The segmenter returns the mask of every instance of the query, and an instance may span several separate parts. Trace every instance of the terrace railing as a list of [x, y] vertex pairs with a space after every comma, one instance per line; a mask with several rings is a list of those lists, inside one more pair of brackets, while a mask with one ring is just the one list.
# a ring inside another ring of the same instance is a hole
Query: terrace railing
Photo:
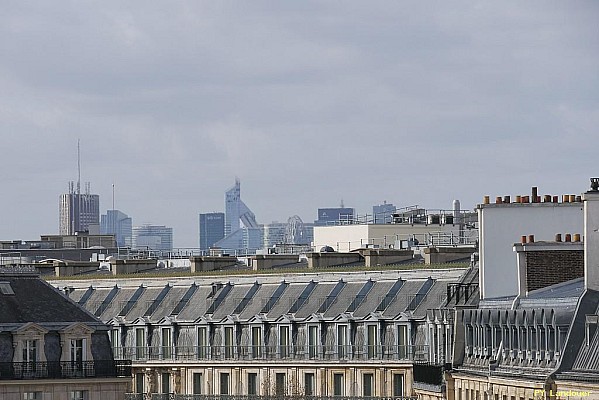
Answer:
[[240, 360], [244, 361], [261, 360], [270, 360], [295, 362], [299, 360], [352, 361], [386, 360], [395, 361], [427, 361], [428, 347], [424, 345], [388, 346], [378, 345], [374, 346], [338, 345], [331, 346], [313, 345], [308, 345], [268, 346], [194, 346], [124, 347], [112, 348], [116, 358], [129, 359], [135, 361], [153, 361], [157, 360], [172, 361], [195, 361], [199, 360], [206, 361]]
[[0, 380], [18, 380], [41, 379], [62, 379], [85, 378], [126, 377], [131, 377], [131, 360], [95, 360], [93, 361], [29, 362], [0, 362]]

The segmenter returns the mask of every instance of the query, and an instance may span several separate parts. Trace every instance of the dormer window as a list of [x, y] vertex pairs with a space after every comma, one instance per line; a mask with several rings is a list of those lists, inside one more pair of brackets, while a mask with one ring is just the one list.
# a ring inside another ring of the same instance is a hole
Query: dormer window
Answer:
[[348, 330], [348, 326], [344, 324], [342, 325], [338, 325], [337, 330], [338, 357], [341, 359], [345, 358], [349, 355], [350, 351], [349, 344]]
[[291, 353], [290, 338], [290, 330], [288, 325], [283, 325], [279, 327], [279, 339], [280, 357], [285, 358], [289, 357]]
[[378, 342], [379, 344], [378, 335], [378, 326], [374, 324], [368, 324], [367, 327], [367, 355], [369, 359], [377, 358], [378, 354]]
[[172, 357], [172, 338], [171, 329], [169, 328], [162, 328], [161, 331], [161, 346], [162, 356], [164, 359], [168, 359]]
[[259, 326], [253, 326], [251, 331], [252, 351], [252, 358], [257, 359], [262, 357], [262, 328]]
[[22, 361], [28, 363], [34, 363], [38, 361], [38, 355], [37, 357], [38, 347], [38, 340], [25, 340], [23, 343]]
[[234, 347], [235, 345], [234, 340], [233, 327], [231, 326], [228, 326], [224, 327], [224, 336], [225, 358], [228, 359], [233, 358], [234, 354]]

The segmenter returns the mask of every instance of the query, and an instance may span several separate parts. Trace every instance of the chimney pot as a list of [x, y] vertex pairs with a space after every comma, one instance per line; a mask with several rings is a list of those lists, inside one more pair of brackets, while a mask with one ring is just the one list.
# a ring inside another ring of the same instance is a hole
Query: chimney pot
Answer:
[[532, 187], [531, 194], [531, 202], [536, 203], [537, 201], [538, 193], [538, 189], [535, 185], [535, 187]]
[[553, 196], [553, 203], [559, 203], [559, 196]]
[[562, 198], [562, 202], [565, 203], [569, 203], [569, 195], [563, 195]]
[[534, 235], [528, 235], [528, 242], [530, 243], [534, 243], [535, 241]]
[[545, 195], [544, 198], [544, 202], [547, 203], [551, 202], [551, 195]]
[[485, 195], [483, 200], [483, 204], [490, 204], [490, 196], [486, 195]]
[[576, 202], [582, 202], [582, 196], [578, 195], [577, 195], [575, 199]]
[[495, 203], [497, 204], [501, 204], [502, 203], [502, 199], [501, 196], [497, 196], [496, 199]]
[[522, 201], [522, 197], [521, 195], [517, 195], [516, 198], [516, 203], [521, 203]]
[[521, 244], [526, 244], [527, 242], [527, 237], [526, 235], [522, 235], [521, 238]]
[[511, 203], [511, 199], [509, 195], [505, 195], [507, 196], [504, 196], [503, 202], [506, 203]]
[[570, 203], [574, 203], [576, 200], [576, 196], [574, 195], [569, 195], [569, 201]]
[[562, 242], [562, 237], [560, 233], [557, 233], [555, 236], [555, 241], [558, 242]]
[[568, 232], [565, 236], [565, 242], [571, 242], [571, 234], [569, 233]]
[[525, 204], [529, 203], [529, 196], [523, 196], [522, 199], [522, 203], [526, 203]]
[[581, 235], [578, 233], [574, 234], [574, 236], [573, 241], [576, 242], [580, 242], [581, 240]]

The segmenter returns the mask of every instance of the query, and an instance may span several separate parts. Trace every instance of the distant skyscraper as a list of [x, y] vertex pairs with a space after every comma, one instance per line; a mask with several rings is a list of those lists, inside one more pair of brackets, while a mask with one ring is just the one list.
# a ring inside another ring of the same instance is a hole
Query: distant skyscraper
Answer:
[[378, 224], [382, 224], [391, 223], [393, 219], [393, 215], [396, 211], [396, 207], [392, 204], [388, 204], [385, 202], [382, 204], [373, 206], [373, 223]]
[[200, 250], [207, 250], [220, 240], [224, 238], [225, 226], [225, 214], [220, 212], [211, 213], [199, 214], [199, 246]]
[[75, 191], [73, 182], [69, 182], [69, 193], [60, 195], [59, 212], [59, 235], [73, 235], [77, 232], [89, 232], [91, 228], [99, 226], [99, 195], [89, 193], [89, 183], [84, 194], [79, 193], [79, 190]]
[[162, 225], [154, 225], [147, 224], [140, 226], [132, 227], [132, 248], [141, 250], [146, 249], [162, 251], [172, 251], [173, 247], [173, 229]]
[[224, 229], [225, 237], [217, 242], [215, 246], [227, 251], [245, 254], [255, 252], [256, 249], [261, 248], [262, 235], [262, 231], [257, 222], [254, 214], [245, 204], [241, 199], [240, 194], [240, 182], [237, 178], [234, 186], [225, 193], [225, 224]]
[[126, 214], [118, 210], [107, 210], [107, 214], [101, 215], [100, 232], [102, 234], [111, 234], [115, 235], [117, 246], [122, 247], [132, 247], [132, 219]]
[[225, 235], [228, 235], [240, 229], [241, 223], [248, 228], [258, 228], [255, 216], [251, 210], [247, 207], [240, 197], [240, 182], [237, 178], [234, 186], [225, 193]]
[[338, 207], [340, 208], [318, 208], [318, 219], [314, 223], [315, 226], [332, 225], [336, 225], [346, 223], [353, 223], [354, 217], [354, 208]]

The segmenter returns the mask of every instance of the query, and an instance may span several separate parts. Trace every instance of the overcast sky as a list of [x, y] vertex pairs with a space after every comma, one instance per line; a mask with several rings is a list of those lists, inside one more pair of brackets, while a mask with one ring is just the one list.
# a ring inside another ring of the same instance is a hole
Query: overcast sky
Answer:
[[116, 189], [116, 207], [132, 216], [134, 225], [152, 223], [173, 226], [176, 247], [198, 247], [198, 212], [224, 211], [224, 192], [240, 177], [242, 199], [255, 213], [260, 224], [284, 220], [297, 213], [306, 223], [315, 220], [318, 207], [337, 207], [341, 200], [362, 215], [385, 200], [399, 206], [418, 204], [430, 208], [450, 208], [453, 199], [461, 199], [462, 207], [472, 209], [485, 196], [528, 194], [532, 185], [542, 194], [580, 193], [588, 189], [588, 178], [599, 174], [599, 2], [443, 1], [169, 1], [43, 1], [3, 0], [0, 15], [0, 124], [2, 157], [0, 211], [0, 240], [35, 240], [58, 231], [58, 198], [77, 177], [77, 139], [81, 139], [82, 177], [100, 197], [102, 214], [112, 207], [112, 184]]

